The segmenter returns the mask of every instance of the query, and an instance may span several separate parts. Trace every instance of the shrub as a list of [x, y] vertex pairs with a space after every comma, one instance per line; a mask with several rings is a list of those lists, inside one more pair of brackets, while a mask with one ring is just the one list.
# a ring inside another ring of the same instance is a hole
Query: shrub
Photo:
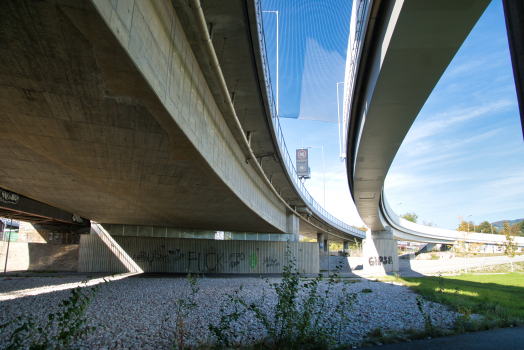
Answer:
[[[335, 273], [327, 278], [327, 283], [323, 285], [324, 278], [321, 274], [315, 278], [304, 281], [303, 277], [296, 267], [296, 259], [291, 257], [291, 251], [288, 243], [285, 255], [286, 263], [283, 269], [282, 280], [278, 283], [270, 283], [269, 286], [273, 288], [277, 295], [277, 301], [275, 306], [266, 311], [265, 304], [265, 296], [255, 302], [247, 303], [240, 293], [242, 288], [228, 295], [227, 303], [230, 306], [221, 308], [221, 318], [218, 325], [209, 324], [209, 328], [216, 338], [216, 344], [218, 348], [227, 347], [231, 345], [229, 328], [232, 321], [237, 321], [245, 312], [250, 312], [263, 327], [269, 336], [259, 346], [283, 349], [322, 349], [329, 348], [340, 342], [341, 332], [348, 322], [347, 311], [356, 298], [356, 294], [347, 294], [347, 287], [349, 283], [345, 282], [341, 294], [334, 302], [330, 299], [337, 281], [340, 277], [338, 272], [343, 265], [337, 266]], [[232, 309], [232, 312], [226, 312], [225, 309]]]
[[[67, 348], [72, 341], [95, 330], [97, 327], [87, 325], [87, 320], [85, 313], [88, 306], [99, 290], [100, 285], [89, 287], [86, 285], [93, 276], [89, 276], [77, 287], [72, 289], [70, 297], [61, 301], [58, 305], [58, 312], [47, 314], [47, 323], [41, 328], [34, 319], [32, 315], [22, 315], [7, 323], [0, 325], [0, 333], [6, 331], [8, 327], [14, 325], [16, 328], [9, 338], [9, 344], [5, 350], [25, 348], [32, 350], [49, 349], [56, 349]], [[104, 278], [104, 285], [111, 281]]]

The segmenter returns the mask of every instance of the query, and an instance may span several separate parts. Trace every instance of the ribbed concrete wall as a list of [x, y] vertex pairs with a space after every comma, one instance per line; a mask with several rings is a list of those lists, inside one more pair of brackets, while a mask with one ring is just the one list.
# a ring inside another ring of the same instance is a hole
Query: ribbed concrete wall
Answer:
[[[121, 261], [130, 258], [145, 272], [157, 272], [184, 273], [188, 271], [195, 273], [199, 272], [220, 273], [251, 273], [255, 274], [270, 273], [281, 273], [285, 264], [285, 255], [287, 242], [239, 241], [202, 240], [169, 238], [114, 236], [114, 240], [129, 257], [124, 257], [119, 253], [114, 254], [108, 245], [97, 235], [81, 235], [78, 272], [128, 272]], [[289, 242], [292, 254], [297, 260], [297, 267], [306, 273], [319, 273], [319, 257], [316, 243]]]

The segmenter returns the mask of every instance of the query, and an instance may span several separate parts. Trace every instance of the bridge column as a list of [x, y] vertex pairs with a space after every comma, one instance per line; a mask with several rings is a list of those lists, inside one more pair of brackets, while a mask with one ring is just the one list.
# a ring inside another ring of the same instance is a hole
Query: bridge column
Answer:
[[324, 234], [322, 233], [317, 233], [317, 240], [319, 247], [319, 252], [321, 255], [324, 251], [325, 244], [324, 243]]
[[348, 253], [349, 249], [349, 241], [344, 241], [343, 244], [343, 252]]
[[397, 240], [393, 238], [393, 233], [390, 227], [386, 227], [387, 231], [378, 231], [372, 232], [368, 229], [366, 234], [366, 238], [363, 243], [364, 271], [367, 273], [385, 273], [399, 270], [399, 262], [398, 255]]
[[295, 215], [292, 213], [288, 213], [286, 219], [286, 233], [294, 235], [292, 236], [294, 237], [289, 239], [292, 241], [298, 242], [299, 240], [299, 218]]

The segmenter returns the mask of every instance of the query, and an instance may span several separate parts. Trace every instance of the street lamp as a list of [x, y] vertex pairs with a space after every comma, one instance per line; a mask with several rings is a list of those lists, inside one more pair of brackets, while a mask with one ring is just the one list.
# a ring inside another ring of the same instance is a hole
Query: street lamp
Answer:
[[307, 149], [316, 148], [321, 148], [322, 150], [322, 154], [323, 172], [323, 207], [325, 210], [325, 178], [324, 157], [323, 146], [319, 146], [311, 147], [313, 146], [309, 146], [305, 148], [309, 148]]
[[[467, 222], [468, 226], [468, 232], [470, 232], [469, 229], [469, 221]], [[467, 218], [472, 216], [473, 215], [468, 215]], [[473, 225], [474, 227], [474, 233], [475, 231], [475, 225]]]
[[338, 123], [339, 131], [338, 129], [339, 137], [339, 155], [342, 162], [344, 159], [342, 152], [342, 141], [341, 132], [340, 115], [339, 88], [339, 84], [344, 84], [344, 82], [337, 82], [337, 103]]
[[[4, 274], [6, 274], [7, 264], [8, 260], [8, 256], [10, 244], [12, 229], [13, 225], [12, 221], [13, 221], [11, 217], [10, 220], [9, 234], [7, 247], [5, 264], [4, 269]], [[4, 238], [5, 232], [5, 228], [7, 224], [7, 219], [4, 223], [3, 228], [3, 240]]]
[[277, 84], [276, 82], [277, 88], [276, 98], [277, 102], [277, 117], [279, 117], [279, 28], [278, 11], [263, 11], [261, 12], [268, 13], [275, 13], [276, 15], [276, 23], [277, 21], [276, 30], [276, 52], [277, 60], [276, 64], [277, 68]]

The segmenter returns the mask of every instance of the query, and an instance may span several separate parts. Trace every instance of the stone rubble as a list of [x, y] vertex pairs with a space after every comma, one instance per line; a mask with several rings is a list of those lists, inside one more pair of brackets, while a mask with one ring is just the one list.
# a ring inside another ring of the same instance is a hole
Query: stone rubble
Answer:
[[[176, 300], [190, 294], [188, 281], [183, 278], [123, 278], [118, 276], [111, 284], [102, 285], [97, 295], [89, 306], [86, 314], [90, 324], [98, 327], [96, 331], [73, 344], [74, 349], [171, 349], [176, 339]], [[357, 345], [368, 332], [380, 327], [386, 331], [391, 330], [424, 329], [424, 322], [416, 303], [417, 295], [408, 288], [392, 283], [384, 283], [363, 279], [356, 283], [347, 284], [348, 292], [357, 294], [357, 301], [348, 311], [349, 325], [341, 334], [341, 343]], [[218, 324], [221, 309], [225, 306], [226, 294], [231, 293], [243, 285], [240, 293], [249, 303], [265, 297], [264, 307], [267, 311], [276, 304], [276, 295], [265, 279], [255, 278], [207, 278], [198, 280], [197, 307], [186, 319], [185, 329], [190, 342], [185, 344], [194, 347], [215, 342], [208, 329], [208, 323]], [[33, 277], [19, 278], [0, 278], [0, 325], [21, 314], [30, 313], [42, 323], [47, 314], [54, 311], [59, 302], [70, 295], [69, 289], [77, 286], [82, 279], [75, 277]], [[230, 327], [236, 331], [238, 345], [250, 343], [263, 339], [266, 335], [262, 327], [252, 315], [246, 314]], [[451, 327], [457, 314], [438, 304], [425, 302], [425, 311], [438, 323], [442, 322], [445, 327]], [[0, 348], [4, 348], [9, 334], [9, 330], [0, 335]], [[332, 300], [342, 293], [343, 283], [337, 283]], [[269, 283], [279, 282], [280, 278], [270, 278]], [[100, 279], [95, 279], [90, 284], [104, 282]], [[362, 293], [363, 289], [371, 289], [372, 293]]]

